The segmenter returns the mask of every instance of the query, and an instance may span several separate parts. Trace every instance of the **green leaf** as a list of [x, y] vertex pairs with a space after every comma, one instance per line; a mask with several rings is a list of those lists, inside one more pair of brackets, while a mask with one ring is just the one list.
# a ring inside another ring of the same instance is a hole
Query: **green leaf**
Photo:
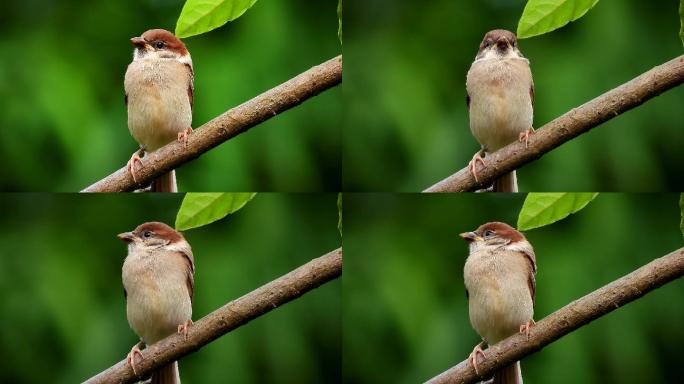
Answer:
[[680, 230], [681, 231], [683, 236], [684, 236], [684, 193], [681, 193], [680, 196], [680, 209], [681, 213]]
[[184, 5], [176, 25], [175, 35], [179, 37], [187, 37], [204, 33], [210, 31], [238, 18], [247, 10], [254, 5], [257, 0], [187, 0]]
[[342, 193], [338, 193], [337, 205], [338, 209], [338, 231], [340, 232], [340, 236], [342, 236]]
[[580, 18], [589, 10], [597, 4], [598, 0], [528, 0], [518, 24], [517, 31], [518, 38], [525, 38], [543, 34], [552, 31]]
[[680, 24], [680, 31], [679, 35], [683, 45], [684, 45], [684, 0], [680, 0], [679, 8]]
[[597, 193], [529, 193], [526, 198], [518, 218], [517, 228], [522, 231], [540, 227], [556, 222], [582, 209], [599, 194]]
[[338, 37], [340, 41], [341, 45], [342, 43], [342, 0], [338, 0], [337, 14], [338, 16]]
[[255, 193], [187, 193], [184, 198], [176, 218], [175, 226], [177, 230], [185, 230], [199, 227], [211, 223], [239, 210], [257, 194]]

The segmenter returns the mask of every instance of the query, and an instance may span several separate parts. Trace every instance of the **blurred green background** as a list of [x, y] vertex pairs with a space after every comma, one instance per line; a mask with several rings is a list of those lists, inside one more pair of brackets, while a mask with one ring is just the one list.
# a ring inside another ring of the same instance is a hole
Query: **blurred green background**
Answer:
[[[0, 2], [0, 94], [3, 103], [0, 126], [0, 191], [78, 191], [125, 165], [138, 145], [128, 132], [123, 85], [125, 71], [132, 58], [131, 38], [155, 26], [173, 31], [184, 1], [178, 0], [135, 0], [87, 2], [71, 0], [27, 0]], [[192, 55], [195, 72], [195, 89], [193, 127], [198, 127], [211, 119], [310, 68], [340, 54], [341, 48], [337, 35], [337, 1], [292, 0], [288, 1], [259, 1], [239, 19], [211, 32], [184, 40]], [[251, 190], [304, 191], [338, 191], [340, 185], [342, 92], [337, 86], [227, 142], [177, 171], [179, 191], [247, 191]]]
[[[3, 293], [3, 314], [0, 318], [0, 355], [2, 362], [0, 383], [80, 383], [124, 358], [138, 339], [127, 323], [121, 276], [121, 269], [127, 247], [116, 237], [117, 233], [130, 230], [145, 221], [157, 220], [172, 224], [183, 195], [157, 194], [115, 195], [5, 194], [0, 201], [0, 247], [4, 256], [0, 259], [0, 289]], [[243, 208], [226, 219], [184, 233], [193, 248], [196, 265], [193, 319], [197, 320], [219, 307], [340, 246], [336, 194], [303, 195], [259, 194]], [[181, 379], [188, 383], [307, 383], [338, 382], [341, 375], [341, 283], [336, 279], [226, 335], [180, 361]]]
[[[466, 166], [480, 146], [470, 133], [465, 98], [465, 78], [485, 31], [498, 28], [515, 29], [525, 4], [525, 0], [438, 0], [428, 1], [367, 0], [346, 2], [345, 7], [345, 57], [343, 185], [346, 191], [420, 191]], [[540, 127], [547, 122], [652, 68], [684, 53], [679, 36], [678, 1], [621, 0], [600, 2], [581, 19], [549, 34], [519, 41], [521, 50], [530, 60], [536, 88], [534, 127]], [[520, 191], [684, 191], [681, 167], [684, 161], [684, 87], [680, 86], [562, 146], [518, 171]]]
[[[466, 243], [458, 237], [459, 233], [471, 230], [488, 221], [504, 221], [514, 225], [524, 198], [523, 194], [488, 195], [472, 194], [444, 195], [407, 195], [356, 194], [344, 196], [344, 221], [345, 277], [343, 283], [343, 379], [349, 383], [420, 383], [465, 360], [480, 339], [470, 325], [463, 281], [463, 266], [468, 253]], [[525, 233], [536, 252], [538, 264], [535, 319], [539, 320], [576, 299], [684, 245], [679, 229], [680, 215], [677, 194], [601, 194], [583, 210], [557, 223]], [[564, 337], [521, 361], [525, 383], [681, 383], [682, 346], [684, 342], [684, 283], [681, 279], [664, 286]]]

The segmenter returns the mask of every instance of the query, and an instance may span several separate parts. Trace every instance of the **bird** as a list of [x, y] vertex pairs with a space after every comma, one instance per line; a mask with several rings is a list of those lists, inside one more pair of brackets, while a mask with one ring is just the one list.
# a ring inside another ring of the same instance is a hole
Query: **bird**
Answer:
[[[493, 152], [517, 140], [524, 141], [527, 148], [530, 135], [534, 132], [533, 126], [534, 87], [529, 60], [523, 56], [518, 47], [516, 35], [508, 30], [497, 29], [486, 33], [481, 43], [477, 54], [467, 74], [466, 81], [466, 102], [469, 113], [469, 123], [471, 132], [481, 146], [481, 150], [474, 155], [468, 167], [477, 182], [478, 180], [476, 169], [478, 161], [484, 168], [486, 160], [482, 156]], [[512, 171], [494, 181], [493, 191], [510, 192], [518, 192], [516, 172]]]
[[[469, 253], [464, 266], [464, 279], [469, 308], [469, 318], [472, 326], [482, 338], [482, 343], [477, 344], [468, 358], [479, 376], [477, 361], [478, 354], [486, 359], [485, 353], [482, 349], [483, 344], [492, 345], [518, 332], [526, 334], [529, 339], [531, 326], [535, 324], [533, 318], [536, 284], [536, 258], [533, 248], [524, 235], [506, 223], [498, 222], [489, 222], [480, 226], [474, 231], [462, 233], [459, 236], [469, 243]], [[519, 361], [494, 372], [493, 383], [523, 383]]]
[[[137, 377], [135, 362], [136, 355], [143, 359], [140, 347], [151, 345], [176, 332], [182, 334], [187, 338], [188, 329], [192, 323], [192, 304], [194, 288], [194, 259], [191, 247], [180, 232], [161, 222], [148, 222], [138, 226], [132, 231], [118, 234], [117, 237], [128, 244], [128, 253], [122, 266], [122, 278], [127, 308], [127, 317], [129, 325], [142, 341], [133, 346], [126, 359]], [[175, 384], [180, 382], [178, 363], [175, 361], [152, 373], [151, 384]]]
[[[140, 145], [140, 149], [133, 154], [127, 164], [127, 168], [136, 183], [135, 163], [144, 166], [140, 156], [157, 150], [175, 139], [186, 144], [192, 129], [191, 125], [194, 91], [194, 74], [191, 56], [183, 42], [172, 33], [162, 29], [152, 29], [145, 32], [139, 37], [134, 37], [130, 39], [134, 46], [133, 60], [128, 66], [124, 77], [125, 101], [127, 108], [129, 132]], [[173, 170], [152, 181], [151, 191], [170, 192], [177, 192], [175, 171]]]

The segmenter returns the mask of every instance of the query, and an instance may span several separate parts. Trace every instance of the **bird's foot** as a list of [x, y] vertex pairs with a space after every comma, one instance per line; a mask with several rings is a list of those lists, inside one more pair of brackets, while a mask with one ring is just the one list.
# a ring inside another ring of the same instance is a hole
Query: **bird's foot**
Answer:
[[187, 339], [188, 331], [188, 327], [193, 324], [193, 321], [190, 319], [183, 323], [178, 325], [177, 333], [182, 334], [183, 334], [184, 338]]
[[529, 136], [535, 132], [534, 128], [530, 126], [528, 129], [523, 132], [520, 133], [518, 141], [521, 142], [525, 141], [525, 147], [527, 148], [528, 146]]
[[192, 127], [187, 127], [186, 129], [178, 133], [178, 135], [177, 140], [185, 145], [187, 145], [188, 139], [188, 137], [193, 131]]
[[481, 155], [482, 151], [478, 151], [473, 157], [471, 161], [469, 163], [468, 167], [470, 171], [473, 175], [474, 177], [476, 182], [478, 182], [479, 181], [477, 175], [476, 168], [477, 162], [481, 163], [483, 167], [486, 167], [484, 160]]
[[477, 375], [480, 376], [477, 363], [477, 356], [478, 354], [482, 355], [482, 358], [484, 359], [487, 357], [481, 347], [483, 345], [483, 341], [482, 343], [477, 344], [469, 356], [469, 360], [473, 366]]
[[141, 150], [134, 152], [127, 164], [127, 169], [129, 173], [130, 173], [132, 177], [134, 182], [137, 183], [137, 181], [135, 171], [135, 164], [136, 162], [140, 163], [140, 166], [143, 167], [143, 163], [140, 157], [141, 151]]
[[133, 371], [135, 376], [138, 376], [135, 365], [135, 355], [138, 354], [142, 361], [143, 357], [143, 356], [140, 349], [139, 348], [142, 344], [142, 342], [135, 344], [130, 351], [127, 356], [127, 360], [131, 367]]
[[537, 323], [532, 319], [530, 319], [524, 324], [520, 325], [519, 333], [524, 333], [526, 336], [529, 341], [530, 330], [531, 326]]

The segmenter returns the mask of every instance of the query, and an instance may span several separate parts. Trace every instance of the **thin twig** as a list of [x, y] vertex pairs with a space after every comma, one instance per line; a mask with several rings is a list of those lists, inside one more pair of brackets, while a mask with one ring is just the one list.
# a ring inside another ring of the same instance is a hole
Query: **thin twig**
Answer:
[[684, 54], [650, 70], [630, 81], [568, 112], [543, 126], [530, 136], [528, 147], [517, 141], [485, 157], [486, 167], [477, 167], [478, 183], [467, 167], [428, 188], [423, 192], [454, 192], [471, 191], [487, 187], [497, 178], [530, 162], [535, 160], [564, 143], [619, 115], [684, 82]]
[[529, 340], [524, 334], [516, 334], [492, 346], [485, 350], [486, 358], [477, 364], [481, 376], [477, 376], [470, 362], [466, 360], [428, 381], [432, 384], [443, 383], [473, 383], [491, 375], [495, 371], [539, 350], [563, 336], [616, 309], [634, 300], [659, 287], [684, 275], [684, 247], [655, 260], [636, 270], [569, 304], [538, 322], [530, 328]]
[[[182, 334], [174, 334], [142, 350], [143, 359], [136, 358], [136, 370], [141, 377], [169, 363], [198, 350], [206, 344], [264, 314], [297, 298], [323, 284], [342, 275], [342, 249], [340, 248], [311, 261], [281, 277], [225, 305], [199, 320], [188, 328], [187, 340]], [[86, 381], [90, 384], [99, 383], [126, 383], [137, 380], [131, 368], [125, 359]]]
[[128, 191], [143, 187], [150, 183], [153, 179], [194, 159], [213, 148], [259, 124], [287, 110], [320, 93], [341, 83], [342, 79], [342, 56], [337, 56], [254, 98], [224, 113], [196, 129], [188, 138], [187, 144], [175, 141], [152, 153], [147, 154], [143, 159], [144, 166], [140, 169], [136, 168], [136, 184], [125, 166], [108, 176], [81, 191], [82, 192], [115, 192]]

